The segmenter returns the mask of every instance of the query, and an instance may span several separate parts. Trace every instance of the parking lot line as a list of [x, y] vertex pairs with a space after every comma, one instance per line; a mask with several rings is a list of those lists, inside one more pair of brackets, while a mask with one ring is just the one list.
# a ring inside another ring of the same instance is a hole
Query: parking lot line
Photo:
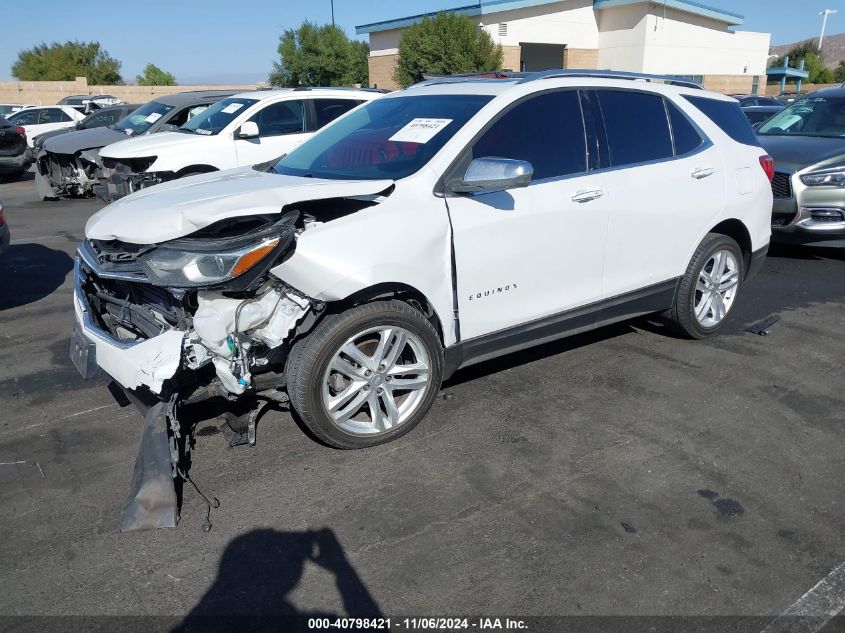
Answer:
[[787, 609], [773, 622], [761, 633], [814, 633], [823, 629], [829, 621], [845, 609], [845, 562], [842, 562], [826, 576]]

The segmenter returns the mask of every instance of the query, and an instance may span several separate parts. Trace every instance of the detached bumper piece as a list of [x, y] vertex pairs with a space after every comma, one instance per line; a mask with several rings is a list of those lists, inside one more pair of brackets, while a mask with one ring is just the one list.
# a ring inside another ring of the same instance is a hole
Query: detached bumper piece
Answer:
[[176, 478], [178, 474], [178, 438], [172, 435], [174, 426], [178, 429], [178, 422], [175, 417], [174, 404], [160, 402], [148, 410], [145, 417], [144, 428], [135, 465], [130, 491], [121, 513], [120, 532], [173, 527], [176, 527], [179, 517]]

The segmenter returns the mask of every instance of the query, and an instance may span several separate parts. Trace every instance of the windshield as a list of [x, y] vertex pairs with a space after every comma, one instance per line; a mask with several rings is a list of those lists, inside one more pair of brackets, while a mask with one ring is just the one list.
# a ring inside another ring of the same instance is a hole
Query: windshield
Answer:
[[20, 106], [4, 105], [0, 105], [0, 116], [5, 116], [11, 114], [16, 108], [20, 108]]
[[152, 101], [145, 104], [118, 122], [114, 128], [129, 135], [136, 135], [143, 134], [155, 123], [174, 108], [174, 106], [160, 103], [156, 101]]
[[777, 114], [760, 127], [757, 133], [761, 135], [784, 136], [845, 137], [845, 97], [826, 97], [822, 95], [800, 98]]
[[432, 95], [428, 96], [407, 96], [375, 100], [341, 118], [279, 161], [274, 168], [277, 174], [308, 176], [330, 179], [352, 179], [361, 180], [398, 179], [414, 174], [433, 157], [454, 134], [493, 97], [486, 95]]
[[226, 127], [234, 118], [259, 100], [256, 99], [231, 97], [217, 102], [189, 120], [179, 130], [205, 135], [216, 135]]

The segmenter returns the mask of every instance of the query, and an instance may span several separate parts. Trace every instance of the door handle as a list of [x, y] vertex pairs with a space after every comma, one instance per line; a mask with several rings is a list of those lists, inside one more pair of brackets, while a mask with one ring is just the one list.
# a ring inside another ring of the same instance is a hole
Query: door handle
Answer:
[[582, 203], [588, 202], [599, 198], [604, 195], [604, 190], [590, 190], [588, 191], [580, 191], [576, 193], [572, 196], [571, 200], [575, 202]]
[[715, 168], [697, 168], [692, 172], [691, 176], [696, 179], [702, 179], [710, 176], [715, 173]]

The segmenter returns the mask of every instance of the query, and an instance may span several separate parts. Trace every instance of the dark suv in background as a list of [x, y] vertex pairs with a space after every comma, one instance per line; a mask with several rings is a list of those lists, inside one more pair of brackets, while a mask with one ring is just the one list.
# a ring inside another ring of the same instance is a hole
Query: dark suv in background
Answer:
[[29, 168], [33, 161], [33, 152], [28, 148], [25, 130], [22, 126], [14, 124], [0, 116], [0, 182], [16, 180]]

